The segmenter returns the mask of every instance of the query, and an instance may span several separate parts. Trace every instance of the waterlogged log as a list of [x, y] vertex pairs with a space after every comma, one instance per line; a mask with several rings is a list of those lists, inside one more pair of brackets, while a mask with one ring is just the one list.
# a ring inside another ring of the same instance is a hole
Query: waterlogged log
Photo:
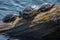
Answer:
[[[23, 18], [18, 20], [19, 22], [18, 23], [14, 23], [14, 26], [11, 28], [8, 29], [8, 30], [5, 31], [6, 34], [12, 37], [19, 37], [19, 36], [23, 38], [27, 38], [29, 40], [30, 39], [30, 40], [38, 40], [39, 39], [40, 40], [40, 39], [43, 39], [43, 38], [46, 39], [46, 37], [51, 38], [52, 39], [57, 37], [57, 38], [60, 38], [60, 34], [59, 34], [60, 31], [59, 32], [55, 30], [58, 30], [60, 28], [60, 6], [55, 5], [52, 9], [46, 12], [40, 12], [40, 13], [30, 18], [25, 19]], [[59, 37], [58, 36], [56, 36], [58, 33]], [[0, 31], [2, 31], [2, 29], [0, 29]], [[52, 38], [50, 36], [54, 36]], [[53, 35], [53, 34], [56, 34], [56, 35]], [[50, 33], [53, 33], [53, 34]], [[49, 35], [49, 36], [46, 36]], [[9, 29], [11, 29], [9, 30]], [[16, 21], [15, 21], [16, 22]], [[16, 25], [15, 25], [16, 24]], [[57, 32], [57, 33], [56, 32]], [[56, 37], [55, 36], [56, 36]]]
[[7, 30], [13, 28], [14, 26], [15, 28], [16, 22], [17, 24], [20, 19], [17, 17], [15, 21], [10, 23], [5, 23], [1, 21], [0, 22], [0, 31]]

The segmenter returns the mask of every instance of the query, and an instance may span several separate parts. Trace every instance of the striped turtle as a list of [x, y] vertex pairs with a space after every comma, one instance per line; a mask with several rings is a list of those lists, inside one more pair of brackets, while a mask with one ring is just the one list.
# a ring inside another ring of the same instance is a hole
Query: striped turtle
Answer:
[[26, 7], [21, 13], [20, 11], [20, 15], [24, 17], [25, 18], [31, 17], [32, 16], [36, 14], [41, 12], [45, 12], [51, 9], [54, 5], [55, 4], [45, 3], [40, 6], [35, 5]]

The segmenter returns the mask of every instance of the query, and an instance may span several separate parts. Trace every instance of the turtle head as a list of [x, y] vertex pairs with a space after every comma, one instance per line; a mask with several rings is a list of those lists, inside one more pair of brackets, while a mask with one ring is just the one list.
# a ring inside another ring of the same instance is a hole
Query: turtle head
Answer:
[[4, 23], [9, 23], [15, 21], [17, 16], [16, 14], [8, 14], [2, 19]]

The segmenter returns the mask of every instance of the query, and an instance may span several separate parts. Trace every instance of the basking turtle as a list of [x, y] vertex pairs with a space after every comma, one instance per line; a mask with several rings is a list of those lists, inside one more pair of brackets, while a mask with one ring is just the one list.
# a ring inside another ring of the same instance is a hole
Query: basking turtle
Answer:
[[[43, 13], [42, 11], [37, 14], [38, 15], [33, 16], [33, 19], [32, 17], [30, 18], [25, 19], [25, 18], [20, 17], [20, 19], [18, 16], [19, 21], [18, 19], [18, 23], [16, 23], [14, 27], [8, 29], [2, 30], [2, 29], [1, 27], [0, 33], [4, 33], [11, 37], [12, 38], [17, 38], [18, 37], [19, 38], [20, 37], [27, 40], [50, 40], [48, 39], [55, 40], [53, 39], [57, 40], [59, 40], [54, 38], [58, 38], [56, 37], [60, 38], [60, 6], [54, 5], [52, 9], [51, 7], [51, 9], [46, 11], [46, 9]], [[24, 14], [23, 16], [26, 17], [24, 16], [25, 14], [25, 13], [21, 12]], [[29, 15], [28, 13], [27, 17]], [[15, 20], [14, 22], [16, 22]], [[40, 6], [40, 8], [41, 8], [41, 7]], [[39, 10], [40, 10], [40, 9], [39, 8]]]
[[13, 28], [16, 24], [17, 22], [18, 24], [18, 20], [20, 20], [18, 16], [15, 14], [7, 14], [2, 20], [1, 22], [0, 20], [0, 31], [3, 30], [7, 30]]
[[52, 7], [56, 4], [44, 3], [46, 4], [42, 4], [39, 9], [40, 12], [44, 12], [48, 11], [52, 8], [54, 8]]
[[22, 12], [20, 10], [20, 15], [24, 17], [25, 18], [31, 17], [41, 12], [45, 12], [51, 10], [49, 9], [53, 8], [54, 4], [46, 3], [44, 4], [43, 4], [40, 6], [34, 5], [26, 7]]
[[5, 23], [9, 23], [15, 21], [15, 20], [17, 16], [18, 15], [12, 14], [8, 14], [1, 20]]

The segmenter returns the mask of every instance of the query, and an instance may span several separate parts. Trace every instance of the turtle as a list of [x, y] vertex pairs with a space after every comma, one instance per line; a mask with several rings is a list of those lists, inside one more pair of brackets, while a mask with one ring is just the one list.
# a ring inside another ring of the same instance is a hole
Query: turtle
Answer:
[[21, 13], [21, 11], [19, 12], [21, 16], [24, 16], [22, 17], [27, 18], [32, 17], [32, 16], [37, 14], [41, 12], [45, 12], [51, 9], [51, 7], [52, 9], [55, 4], [45, 3], [40, 6], [36, 5], [29, 6], [25, 8]]
[[5, 23], [9, 23], [12, 22], [16, 19], [17, 15], [15, 14], [8, 14], [1, 20]]
[[20, 20], [18, 16], [19, 15], [13, 14], [7, 14], [0, 22], [0, 31], [8, 30], [15, 27], [15, 26], [18, 22]]

